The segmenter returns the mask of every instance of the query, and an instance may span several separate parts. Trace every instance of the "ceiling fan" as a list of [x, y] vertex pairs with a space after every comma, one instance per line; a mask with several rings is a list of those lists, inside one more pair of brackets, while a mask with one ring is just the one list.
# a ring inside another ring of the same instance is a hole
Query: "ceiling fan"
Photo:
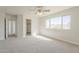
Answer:
[[46, 9], [46, 7], [42, 6], [36, 6], [35, 13], [36, 11], [36, 14], [40, 16], [47, 12], [50, 12], [50, 9]]

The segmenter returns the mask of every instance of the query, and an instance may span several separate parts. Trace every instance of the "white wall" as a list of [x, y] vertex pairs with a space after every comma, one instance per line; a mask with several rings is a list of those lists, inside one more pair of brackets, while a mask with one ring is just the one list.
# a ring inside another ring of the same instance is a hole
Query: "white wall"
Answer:
[[[40, 23], [39, 21], [40, 27], [39, 25], [40, 29], [39, 32], [40, 30], [39, 34], [40, 34], [54, 38], [65, 41], [74, 43], [75, 44], [79, 44], [79, 7], [75, 7], [68, 9], [54, 14], [48, 15], [50, 16], [45, 16], [40, 18]], [[71, 15], [71, 29], [69, 30], [60, 30], [46, 29], [45, 26], [45, 20], [55, 16], [61, 16], [62, 15]]]
[[38, 22], [39, 24], [38, 19], [39, 21], [38, 17], [34, 16], [32, 16], [31, 20], [32, 18], [32, 35], [34, 35], [38, 34], [39, 30], [38, 32]]
[[[23, 38], [26, 37], [26, 27], [27, 25], [26, 25], [26, 19], [31, 19], [31, 22], [33, 22], [31, 23], [31, 32], [33, 36], [33, 35], [38, 33], [38, 17], [29, 12], [29, 13], [28, 12], [24, 14], [16, 14], [14, 13], [13, 15], [17, 15], [17, 38]], [[10, 14], [12, 14], [11, 12]], [[8, 32], [7, 30], [6, 32]], [[8, 29], [7, 29], [8, 30]]]
[[26, 25], [27, 27], [26, 23], [26, 19], [31, 19], [31, 31], [32, 35], [38, 34], [38, 17], [31, 13], [26, 13], [28, 14], [24, 14], [23, 17], [23, 37], [26, 37], [26, 30], [27, 32]]
[[4, 20], [5, 16], [3, 12], [0, 12], [0, 40], [4, 40], [5, 36], [4, 35], [5, 31], [4, 26]]
[[[32, 29], [31, 27], [32, 35], [39, 33], [38, 32], [38, 17], [34, 15], [34, 14], [27, 11], [24, 13], [23, 13], [20, 11], [19, 10], [17, 14], [17, 11], [15, 9], [16, 12], [13, 12], [12, 8], [10, 11], [6, 11], [5, 9], [2, 10], [0, 10], [0, 40], [1, 40], [5, 39], [5, 35], [4, 32], [5, 34], [4, 27], [4, 23], [5, 25], [4, 20], [7, 15], [6, 14], [6, 13], [14, 15], [17, 15], [17, 37], [20, 38], [26, 37], [26, 19], [31, 19], [32, 21]], [[7, 33], [9, 32], [7, 31], [6, 31]], [[8, 26], [7, 29], [8, 31]], [[7, 24], [7, 23], [6, 22], [6, 24]], [[7, 35], [6, 34], [6, 36], [7, 36]]]
[[17, 36], [18, 38], [22, 38], [23, 36], [23, 15], [17, 15]]

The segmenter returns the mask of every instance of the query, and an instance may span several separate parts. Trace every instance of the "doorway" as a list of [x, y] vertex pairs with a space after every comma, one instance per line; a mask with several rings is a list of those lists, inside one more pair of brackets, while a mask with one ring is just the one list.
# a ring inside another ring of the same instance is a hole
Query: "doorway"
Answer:
[[10, 20], [8, 20], [8, 37], [12, 37], [16, 36], [16, 20], [14, 19]]
[[31, 21], [32, 20], [28, 19], [26, 21], [26, 35], [31, 35]]
[[5, 22], [5, 26], [4, 24], [5, 28], [5, 39], [11, 37], [16, 37], [17, 35], [17, 30], [16, 32], [17, 28], [17, 15], [15, 15], [7, 14], [4, 22]]

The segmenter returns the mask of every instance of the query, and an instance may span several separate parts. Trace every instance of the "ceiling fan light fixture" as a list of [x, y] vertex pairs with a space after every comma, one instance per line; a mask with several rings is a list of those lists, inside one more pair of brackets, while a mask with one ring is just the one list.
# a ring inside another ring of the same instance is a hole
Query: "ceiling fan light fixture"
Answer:
[[43, 12], [37, 12], [38, 17], [39, 16], [43, 15]]
[[35, 14], [36, 12], [36, 15], [41, 16], [45, 14], [45, 12], [49, 12], [51, 10], [47, 9], [43, 9], [45, 8], [42, 6], [37, 6], [36, 10]]
[[42, 10], [39, 10], [35, 13], [39, 16], [43, 15], [43, 14]]

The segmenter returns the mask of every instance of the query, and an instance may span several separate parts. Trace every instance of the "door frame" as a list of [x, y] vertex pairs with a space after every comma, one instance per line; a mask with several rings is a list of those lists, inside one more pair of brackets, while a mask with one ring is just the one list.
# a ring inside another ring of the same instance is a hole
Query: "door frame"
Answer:
[[16, 29], [15, 30], [16, 34], [15, 32], [16, 35], [13, 37], [17, 37], [17, 19], [17, 15], [10, 14], [6, 14], [5, 18], [4, 19], [4, 36], [6, 40], [9, 36], [7, 35], [9, 34], [8, 31], [9, 30], [8, 27], [8, 19], [9, 21], [8, 16], [13, 16], [11, 15], [16, 16], [16, 18], [14, 18], [16, 23]]
[[7, 37], [6, 36], [6, 18], [4, 18], [4, 33], [5, 41]]

